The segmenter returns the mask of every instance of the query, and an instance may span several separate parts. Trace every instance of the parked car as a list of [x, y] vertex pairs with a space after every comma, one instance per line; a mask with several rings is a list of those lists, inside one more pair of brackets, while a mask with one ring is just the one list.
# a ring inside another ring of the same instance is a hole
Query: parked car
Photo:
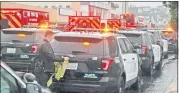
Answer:
[[162, 64], [162, 57], [161, 52], [162, 52], [159, 45], [157, 45], [157, 43], [154, 38], [153, 34], [150, 33], [145, 31], [121, 31], [118, 33], [125, 35], [130, 41], [133, 45], [134, 47], [137, 51], [137, 52], [141, 58], [142, 60], [142, 69], [145, 75], [149, 75], [149, 76], [153, 74], [153, 69], [155, 66], [157, 70], [161, 70]]
[[64, 76], [61, 80], [57, 81], [54, 77], [51, 91], [56, 92], [62, 91], [65, 92], [85, 92], [110, 93], [124, 93], [124, 89], [132, 85], [134, 89], [140, 89], [141, 83], [141, 71], [140, 64], [141, 62], [138, 55], [134, 50], [131, 44], [128, 39], [124, 36], [119, 34], [112, 35], [110, 34], [106, 35], [98, 33], [94, 33], [92, 34], [88, 33], [66, 32], [64, 33], [60, 33], [55, 36], [55, 40], [52, 44], [52, 46], [54, 50], [56, 55], [60, 56], [65, 54], [65, 55], [70, 57], [70, 63], [69, 63]]
[[156, 40], [160, 45], [163, 52], [163, 54], [162, 54], [164, 58], [168, 58], [168, 45], [169, 47], [168, 42], [165, 38], [162, 37], [164, 37], [162, 32], [159, 30], [147, 30], [152, 33], [153, 33], [153, 34], [156, 39]]
[[0, 69], [1, 73], [1, 93], [53, 93], [50, 90], [50, 89], [43, 87], [40, 85], [35, 81], [35, 77], [34, 75], [30, 73], [26, 73], [24, 76], [24, 79], [21, 78], [17, 75], [16, 74], [12, 69], [3, 62], [1, 60], [1, 71]]
[[177, 48], [176, 44], [177, 46], [177, 40], [176, 36], [177, 38], [177, 33], [175, 31], [171, 30], [161, 30], [161, 31], [163, 34], [163, 38], [167, 40], [168, 40], [169, 45], [168, 46], [168, 50], [169, 52], [176, 53]]
[[36, 53], [39, 46], [42, 44], [44, 36], [45, 29], [27, 28], [10, 28], [6, 29], [3, 29], [1, 32], [1, 60], [2, 60], [7, 64], [14, 70], [18, 70], [16, 71], [23, 70], [27, 70], [29, 71], [33, 69], [33, 60], [35, 56], [36, 58]]

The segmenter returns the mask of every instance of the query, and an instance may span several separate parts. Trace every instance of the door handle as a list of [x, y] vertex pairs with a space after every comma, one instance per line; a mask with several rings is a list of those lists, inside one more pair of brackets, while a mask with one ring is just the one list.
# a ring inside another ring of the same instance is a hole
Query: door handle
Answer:
[[122, 59], [125, 61], [126, 61], [126, 59]]
[[133, 61], [135, 58], [132, 58]]

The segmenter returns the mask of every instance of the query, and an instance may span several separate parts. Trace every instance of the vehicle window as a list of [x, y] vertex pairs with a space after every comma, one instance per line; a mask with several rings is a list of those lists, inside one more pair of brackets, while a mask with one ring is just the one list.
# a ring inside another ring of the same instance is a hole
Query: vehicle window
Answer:
[[160, 36], [159, 32], [154, 32], [153, 35], [157, 38], [155, 39], [160, 40]]
[[151, 42], [150, 43], [150, 39], [148, 35], [144, 34], [144, 37], [145, 45], [150, 46]]
[[109, 51], [111, 56], [117, 56], [118, 55], [118, 51], [116, 41], [113, 37], [109, 37], [108, 39]]
[[3, 68], [1, 66], [1, 85], [4, 85], [2, 86], [1, 87], [1, 93], [20, 93], [18, 89], [18, 86], [15, 78], [10, 74]]
[[[109, 54], [109, 49], [108, 44], [106, 39], [89, 38], [73, 37], [55, 37], [55, 41], [51, 43], [53, 48], [56, 53], [61, 54], [72, 54], [85, 55], [83, 54], [88, 55], [88, 54], [91, 55], [98, 55], [96, 56], [105, 55], [109, 55], [110, 53]], [[79, 53], [76, 53], [77, 52]]]
[[122, 54], [123, 53], [127, 53], [127, 51], [128, 53], [127, 48], [125, 44], [123, 39], [121, 37], [120, 39], [119, 37], [118, 42], [120, 46]]
[[11, 31], [1, 31], [1, 42], [10, 42], [15, 41], [22, 42], [33, 43], [34, 42], [33, 38], [35, 35], [35, 33], [29, 33], [23, 32], [13, 31], [15, 32]]
[[150, 39], [152, 44], [155, 44], [155, 41], [153, 36], [151, 35], [150, 34]]
[[130, 42], [126, 39], [123, 39], [127, 47], [127, 53], [133, 53], [133, 47]]
[[125, 34], [127, 33], [121, 33], [126, 36], [132, 44], [138, 44], [142, 45], [142, 36], [139, 34], [127, 34], [129, 33]]
[[162, 32], [161, 33], [161, 37], [162, 39], [166, 39], [166, 38]]
[[43, 42], [44, 37], [44, 33], [38, 32], [40, 33], [36, 33], [35, 40], [34, 42], [39, 42], [37, 43]]

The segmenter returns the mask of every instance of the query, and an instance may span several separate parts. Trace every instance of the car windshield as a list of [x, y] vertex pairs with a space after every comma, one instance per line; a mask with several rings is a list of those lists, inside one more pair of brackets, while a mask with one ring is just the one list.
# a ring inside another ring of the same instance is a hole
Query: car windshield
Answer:
[[106, 49], [104, 46], [106, 44], [105, 40], [101, 39], [90, 38], [86, 38], [70, 37], [57, 37], [55, 38], [56, 40], [52, 45], [53, 48], [56, 53], [74, 54], [82, 55], [86, 54], [93, 55], [105, 55], [108, 54], [103, 51]]
[[31, 32], [30, 33], [26, 32], [20, 32], [22, 31], [18, 32], [20, 31], [14, 31], [10, 30], [12, 31], [1, 31], [1, 42], [25, 42], [30, 43], [34, 42], [33, 38], [35, 35], [35, 33]]
[[125, 34], [121, 33], [126, 36], [132, 44], [138, 44], [142, 45], [142, 38], [141, 34], [135, 34], [123, 33]]
[[157, 40], [161, 40], [159, 39], [161, 38], [159, 32], [152, 32], [154, 36]]

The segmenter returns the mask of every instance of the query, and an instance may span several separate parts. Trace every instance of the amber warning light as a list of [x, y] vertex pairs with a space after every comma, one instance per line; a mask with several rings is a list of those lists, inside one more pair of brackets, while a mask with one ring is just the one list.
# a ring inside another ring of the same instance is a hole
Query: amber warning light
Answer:
[[83, 42], [84, 47], [85, 46], [89, 46], [91, 44], [88, 42]]
[[17, 34], [18, 38], [19, 37], [25, 38], [27, 36], [24, 34]]

